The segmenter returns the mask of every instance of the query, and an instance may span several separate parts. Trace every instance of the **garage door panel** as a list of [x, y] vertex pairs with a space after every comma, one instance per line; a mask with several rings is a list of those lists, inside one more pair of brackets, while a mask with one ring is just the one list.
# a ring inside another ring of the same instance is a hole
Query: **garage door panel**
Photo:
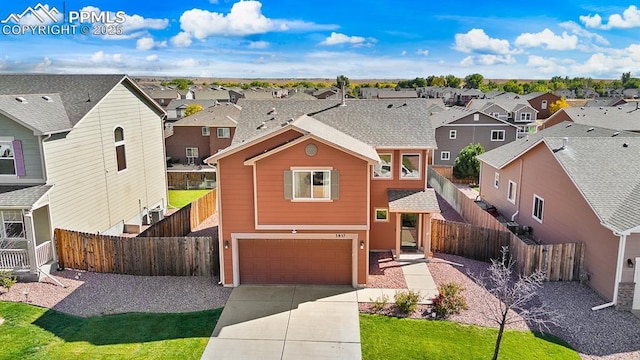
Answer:
[[246, 284], [252, 283], [257, 284], [352, 284], [352, 257], [351, 240], [339, 239], [312, 240], [304, 239], [240, 239], [238, 243], [240, 264], [240, 282]]

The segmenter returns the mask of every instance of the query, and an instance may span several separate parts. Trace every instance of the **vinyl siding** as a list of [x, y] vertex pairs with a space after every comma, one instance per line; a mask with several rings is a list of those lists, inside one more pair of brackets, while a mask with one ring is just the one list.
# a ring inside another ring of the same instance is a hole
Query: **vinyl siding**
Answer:
[[640, 266], [640, 264], [635, 264], [635, 258], [640, 256], [640, 234], [635, 233], [628, 236], [626, 241], [627, 241], [625, 252], [623, 259], [624, 265], [623, 263], [622, 277], [621, 282], [634, 282], [634, 277], [635, 267], [630, 269], [627, 265], [627, 259], [631, 259], [632, 262], [634, 262], [635, 266]]
[[22, 147], [24, 158], [26, 172], [26, 176], [18, 178], [14, 176], [0, 176], [0, 184], [9, 184], [32, 183], [36, 182], [44, 183], [44, 176], [42, 170], [42, 164], [38, 137], [34, 135], [32, 131], [26, 128], [12, 120], [0, 114], [0, 136], [12, 136], [16, 140], [22, 141]]
[[[142, 208], [166, 203], [166, 180], [162, 125], [160, 117], [124, 85], [120, 83], [64, 138], [45, 142], [45, 149], [49, 182], [54, 185], [51, 195], [51, 211], [53, 226], [88, 232], [104, 231], [137, 216]], [[127, 168], [119, 173], [117, 169], [113, 131], [118, 126], [123, 126], [124, 132]]]

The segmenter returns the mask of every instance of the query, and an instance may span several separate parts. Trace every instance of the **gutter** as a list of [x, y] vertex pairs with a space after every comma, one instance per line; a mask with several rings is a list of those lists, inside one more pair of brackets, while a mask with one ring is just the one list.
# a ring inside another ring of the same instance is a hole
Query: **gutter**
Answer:
[[626, 242], [628, 234], [619, 234], [615, 232], [613, 234], [619, 236], [619, 244], [617, 260], [616, 267], [616, 271], [614, 285], [613, 300], [610, 302], [592, 307], [591, 310], [594, 311], [600, 310], [608, 307], [615, 306], [617, 302], [619, 284], [621, 280], [623, 263], [622, 260], [624, 256], [624, 251], [626, 247]]

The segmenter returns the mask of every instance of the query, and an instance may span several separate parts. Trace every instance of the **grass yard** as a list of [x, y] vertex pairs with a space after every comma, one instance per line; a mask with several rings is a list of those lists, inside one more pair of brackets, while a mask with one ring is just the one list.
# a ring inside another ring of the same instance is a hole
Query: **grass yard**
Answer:
[[[360, 314], [361, 339], [363, 360], [386, 359], [392, 358], [397, 359], [488, 359], [492, 358], [497, 333], [497, 329], [463, 325], [454, 322], [425, 320], [405, 319], [374, 315]], [[579, 355], [561, 340], [555, 337], [520, 331], [513, 331], [509, 330], [504, 333], [499, 355], [500, 359], [536, 360], [541, 359], [580, 359]]]
[[21, 303], [0, 302], [0, 317], [4, 319], [4, 323], [0, 324], [0, 343], [2, 347], [0, 359], [166, 359], [200, 359], [215, 325], [223, 309], [210, 310], [201, 312], [174, 314], [151, 314], [135, 313], [83, 318]]
[[169, 190], [168, 193], [169, 207], [171, 207], [179, 209], [183, 207], [213, 190], [209, 189], [204, 190]]

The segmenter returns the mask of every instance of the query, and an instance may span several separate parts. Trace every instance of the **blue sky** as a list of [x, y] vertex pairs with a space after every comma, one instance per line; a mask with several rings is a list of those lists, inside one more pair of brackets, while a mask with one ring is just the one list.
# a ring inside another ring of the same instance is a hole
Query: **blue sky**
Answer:
[[[0, 72], [94, 73], [127, 73], [131, 75], [152, 75], [239, 78], [333, 78], [340, 74], [356, 79], [390, 79], [452, 74], [461, 77], [478, 72], [487, 78], [548, 79], [555, 75], [613, 79], [628, 71], [640, 77], [640, 9], [630, 1], [561, 0], [549, 5], [531, 1], [511, 2], [486, 0], [480, 1], [338, 1], [262, 0], [258, 1], [220, 0], [161, 1], [43, 0], [44, 9], [28, 12], [18, 21], [11, 17], [39, 4], [35, 1], [4, 1], [0, 14], [0, 29]], [[22, 28], [27, 25], [40, 25], [48, 27], [75, 26], [76, 35], [33, 34]], [[72, 14], [96, 14], [98, 19], [68, 21]], [[93, 35], [92, 31], [112, 31], [112, 35]]]

